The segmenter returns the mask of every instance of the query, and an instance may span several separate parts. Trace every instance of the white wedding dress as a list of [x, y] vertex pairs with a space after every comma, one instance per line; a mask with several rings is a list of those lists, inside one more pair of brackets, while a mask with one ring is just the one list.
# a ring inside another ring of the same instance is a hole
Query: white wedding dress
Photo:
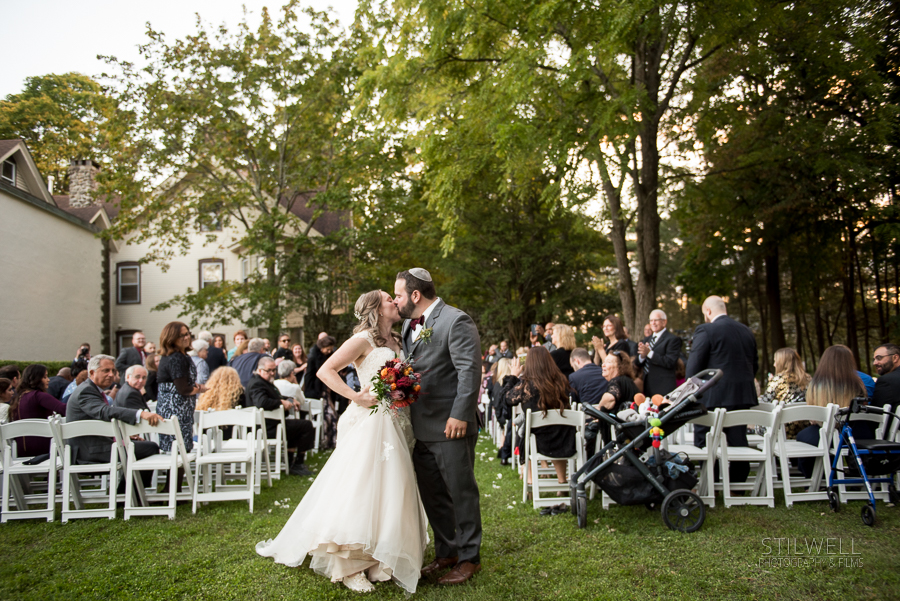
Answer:
[[[393, 412], [378, 411], [370, 414], [370, 410], [351, 402], [339, 421], [337, 447], [277, 537], [257, 544], [256, 550], [260, 555], [273, 558], [276, 562], [293, 567], [299, 566], [311, 555], [310, 567], [316, 572], [337, 582], [350, 575], [367, 569], [370, 582], [394, 580], [409, 593], [415, 592], [428, 539], [426, 518], [418, 489], [410, 452], [414, 442], [408, 408]], [[390, 348], [375, 346], [367, 331], [353, 335], [365, 339], [374, 347], [358, 368], [360, 381], [364, 388], [387, 361], [395, 356]]]

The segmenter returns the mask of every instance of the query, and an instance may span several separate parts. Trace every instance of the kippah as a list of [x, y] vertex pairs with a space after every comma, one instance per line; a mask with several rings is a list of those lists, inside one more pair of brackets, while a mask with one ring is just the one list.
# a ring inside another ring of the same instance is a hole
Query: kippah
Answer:
[[415, 277], [423, 281], [432, 282], [432, 278], [429, 272], [425, 269], [416, 267], [409, 270], [409, 273]]

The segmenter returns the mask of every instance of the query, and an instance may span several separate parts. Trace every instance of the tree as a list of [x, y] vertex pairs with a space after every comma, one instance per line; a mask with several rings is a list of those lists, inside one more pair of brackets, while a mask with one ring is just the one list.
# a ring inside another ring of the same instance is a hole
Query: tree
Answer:
[[9, 96], [0, 102], [0, 139], [20, 138], [25, 141], [40, 172], [46, 177], [53, 177], [57, 193], [66, 193], [68, 189], [68, 167], [71, 159], [93, 159], [104, 165], [115, 143], [107, 126], [117, 107], [115, 101], [104, 87], [87, 76], [76, 73], [53, 74], [27, 78], [23, 92]]
[[[379, 161], [383, 145], [349, 110], [355, 77], [353, 44], [324, 13], [298, 9], [298, 2], [289, 2], [277, 22], [264, 9], [258, 30], [252, 32], [245, 19], [233, 34], [223, 26], [212, 30], [198, 20], [197, 33], [168, 44], [163, 34], [148, 28], [149, 41], [141, 47], [142, 68], [109, 58], [125, 111], [122, 126], [131, 128], [133, 140], [114, 169], [101, 176], [104, 190], [119, 197], [122, 210], [110, 236], [133, 236], [137, 242], [154, 240], [152, 253], [144, 259], [166, 266], [171, 258], [188, 247], [193, 232], [214, 227], [237, 228], [241, 255], [260, 257], [260, 271], [254, 270], [246, 282], [230, 281], [175, 297], [171, 302], [205, 325], [240, 319], [277, 333], [291, 311], [304, 310], [325, 326], [334, 307], [345, 302], [352, 277], [349, 267], [351, 237], [345, 231], [351, 224], [350, 197], [371, 157]], [[311, 236], [326, 211], [339, 220], [328, 237]]]

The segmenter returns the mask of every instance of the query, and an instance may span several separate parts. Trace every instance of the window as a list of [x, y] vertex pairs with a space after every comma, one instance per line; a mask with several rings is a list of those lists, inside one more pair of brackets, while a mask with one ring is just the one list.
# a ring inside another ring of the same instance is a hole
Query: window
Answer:
[[250, 274], [250, 258], [241, 258], [241, 282], [247, 282], [248, 278]]
[[139, 304], [141, 301], [140, 278], [140, 264], [133, 262], [117, 264], [117, 304]]
[[200, 289], [202, 290], [208, 286], [221, 284], [224, 280], [224, 261], [220, 259], [208, 259], [199, 261], [200, 281]]
[[8, 159], [2, 163], [2, 170], [0, 170], [0, 180], [10, 185], [15, 186], [16, 184], [16, 163], [12, 159]]

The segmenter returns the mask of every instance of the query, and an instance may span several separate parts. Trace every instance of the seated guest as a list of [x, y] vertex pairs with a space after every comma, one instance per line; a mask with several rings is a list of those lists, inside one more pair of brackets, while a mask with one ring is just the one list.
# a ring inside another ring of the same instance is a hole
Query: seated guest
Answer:
[[0, 423], [7, 423], [10, 405], [13, 398], [14, 392], [12, 386], [12, 382], [6, 378], [0, 378]]
[[597, 336], [592, 336], [592, 344], [595, 351], [593, 359], [594, 363], [599, 366], [606, 357], [608, 353], [617, 350], [633, 355], [632, 342], [628, 338], [622, 321], [616, 315], [607, 315], [602, 324], [602, 332], [609, 342], [604, 345], [603, 340]]
[[144, 367], [137, 365], [132, 365], [126, 370], [125, 379], [126, 383], [121, 387], [111, 405], [128, 409], [149, 411], [149, 407], [143, 397], [142, 389], [143, 391], [148, 376], [148, 372]]
[[775, 376], [769, 379], [766, 390], [758, 399], [759, 403], [789, 402], [802, 397], [810, 380], [809, 374], [805, 371], [802, 360], [797, 352], [791, 348], [783, 348], [777, 350], [774, 355]]
[[247, 387], [257, 368], [258, 361], [264, 356], [263, 350], [264, 350], [265, 341], [260, 338], [254, 338], [247, 344], [247, 352], [240, 354], [236, 353], [234, 359], [230, 362], [230, 366], [234, 368], [239, 374], [242, 386]]
[[62, 394], [61, 401], [66, 404], [69, 398], [76, 388], [86, 380], [88, 376], [87, 368], [83, 369], [79, 366], [77, 366], [72, 368], [73, 375], [75, 376], [74, 380], [70, 382]]
[[147, 341], [144, 348], [145, 361], [144, 362], [146, 367], [146, 360], [149, 355], [156, 353], [156, 348], [155, 343]]
[[615, 414], [629, 407], [638, 393], [633, 377], [633, 361], [629, 355], [621, 351], [613, 351], [608, 354], [602, 365], [603, 376], [608, 382], [607, 390], [602, 394], [599, 404], [600, 408], [610, 413]]
[[574, 334], [574, 330], [571, 326], [564, 324], [556, 324], [553, 328], [552, 342], [558, 348], [550, 353], [551, 357], [566, 379], [574, 371], [570, 363], [570, 354], [576, 347], [576, 343]]
[[[220, 348], [215, 346], [213, 342], [213, 335], [208, 331], [201, 331], [197, 336], [198, 340], [201, 340], [207, 343], [206, 357], [204, 359], [207, 371], [207, 379], [217, 368], [227, 365], [228, 361], [224, 351]], [[198, 379], [199, 377], [199, 368], [198, 370]], [[205, 380], [200, 383], [206, 383]]]
[[[900, 402], [900, 347], [891, 343], [887, 343], [875, 348], [874, 365], [879, 376], [870, 395], [872, 405], [878, 407], [889, 405], [896, 407]], [[885, 431], [891, 427], [891, 416], [888, 416], [885, 426]]]
[[21, 375], [20, 371], [16, 365], [13, 364], [0, 367], [0, 378], [4, 378], [10, 380], [13, 392], [18, 384]]
[[195, 367], [197, 374], [197, 384], [205, 385], [210, 376], [209, 366], [206, 361], [208, 354], [209, 343], [201, 339], [197, 339], [192, 342], [192, 350], [188, 352]]
[[274, 383], [283, 396], [293, 399], [301, 403], [305, 400], [301, 387], [298, 385], [295, 374], [296, 364], [290, 360], [284, 360], [277, 364], [277, 372], [278, 378]]
[[[270, 357], [264, 356], [259, 359], [256, 373], [251, 377], [245, 392], [246, 406], [254, 406], [267, 411], [275, 410], [282, 405], [288, 412], [292, 407], [300, 410], [300, 402], [295, 399], [285, 399], [273, 382], [277, 371], [275, 361]], [[313, 424], [309, 420], [301, 419], [285, 420], [285, 434], [287, 439], [289, 472], [294, 475], [307, 476], [312, 474], [305, 464], [305, 452], [314, 447], [315, 431]], [[267, 438], [274, 438], [280, 421], [273, 419], [266, 419]]]
[[573, 400], [584, 404], [595, 405], [599, 404], [603, 395], [607, 390], [609, 383], [604, 377], [602, 367], [593, 363], [590, 356], [586, 350], [581, 348], [576, 348], [571, 352], [570, 361], [573, 371], [568, 378], [573, 391]]
[[[88, 377], [73, 393], [67, 405], [66, 423], [85, 420], [98, 420], [110, 422], [113, 418], [134, 425], [143, 420], [154, 426], [159, 422], [161, 416], [146, 410], [113, 406], [108, 404], [103, 391], [111, 386], [116, 380], [115, 358], [105, 355], [98, 355], [91, 358], [87, 369]], [[108, 462], [113, 439], [99, 436], [88, 436], [71, 439], [70, 445], [73, 453], [73, 461], [82, 464]], [[139, 460], [159, 453], [159, 446], [153, 442], [134, 440], [135, 457]], [[141, 474], [145, 486], [148, 486], [152, 477], [152, 472], [144, 470]], [[125, 479], [119, 483], [119, 493], [125, 493]]]
[[152, 354], [147, 357], [145, 366], [148, 373], [147, 379], [144, 385], [144, 391], [143, 396], [145, 401], [157, 401], [158, 395], [158, 384], [157, 377], [158, 373], [159, 355], [155, 354]]
[[50, 378], [48, 389], [48, 393], [52, 395], [55, 399], [61, 400], [62, 394], [70, 383], [75, 380], [70, 367], [64, 367], [59, 370], [56, 376]]
[[249, 342], [249, 339], [245, 331], [239, 329], [233, 336], [234, 347], [227, 353], [227, 358], [230, 362], [235, 356], [238, 356], [243, 353], [246, 349], [245, 343]]
[[[523, 411], [541, 412], [545, 417], [548, 410], [564, 410], [569, 408], [569, 383], [556, 366], [546, 348], [542, 346], [529, 348], [525, 365], [514, 361], [510, 368], [510, 376], [506, 378], [501, 394], [501, 400], [511, 407], [520, 404]], [[548, 457], [568, 458], [576, 453], [575, 427], [562, 425], [542, 426], [532, 431], [536, 439], [537, 452]], [[559, 483], [566, 483], [566, 461], [562, 459], [552, 461]], [[520, 464], [524, 464], [524, 441], [520, 437], [518, 450]], [[526, 468], [528, 482], [533, 481], [529, 464]]]
[[211, 409], [218, 411], [230, 410], [241, 405], [244, 397], [244, 390], [241, 385], [239, 375], [235, 369], [226, 366], [216, 370], [211, 376], [207, 383], [207, 391], [200, 396], [195, 409], [203, 411]]
[[[40, 364], [33, 364], [26, 367], [19, 382], [9, 410], [10, 422], [25, 419], [46, 419], [55, 413], [65, 417], [67, 410], [67, 406], [46, 392], [49, 382], [49, 378], [46, 367]], [[50, 447], [50, 439], [42, 437], [22, 437], [17, 440], [17, 451], [19, 456], [34, 456], [49, 453]]]

